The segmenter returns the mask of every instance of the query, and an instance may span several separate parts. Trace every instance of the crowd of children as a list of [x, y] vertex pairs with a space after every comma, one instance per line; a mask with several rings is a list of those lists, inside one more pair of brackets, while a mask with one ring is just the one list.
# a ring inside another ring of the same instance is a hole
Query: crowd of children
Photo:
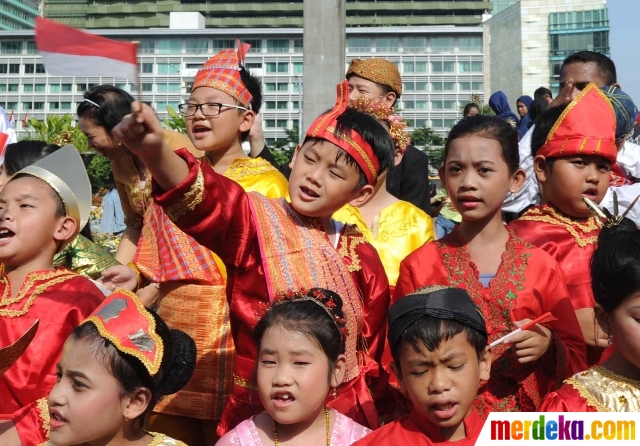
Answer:
[[310, 445], [475, 443], [490, 411], [640, 411], [640, 329], [640, 231], [632, 220], [598, 206], [610, 191], [612, 165], [618, 163], [624, 129], [636, 118], [619, 89], [567, 78], [560, 99], [537, 118], [528, 135], [533, 170], [543, 201], [506, 226], [502, 207], [530, 181], [521, 164], [518, 130], [503, 119], [478, 114], [461, 119], [449, 132], [439, 174], [457, 223], [434, 241], [434, 221], [421, 207], [398, 198], [388, 180], [410, 146], [406, 125], [393, 108], [402, 86], [396, 66], [380, 59], [356, 60], [336, 89], [336, 104], [313, 122], [291, 159], [288, 182], [277, 166], [261, 158], [249, 158], [242, 150], [262, 103], [260, 82], [244, 66], [247, 44], [218, 53], [198, 70], [189, 99], [180, 106], [189, 139], [163, 129], [153, 110], [115, 87], [98, 86], [86, 93], [77, 115], [91, 146], [111, 160], [126, 219], [123, 241], [114, 259], [80, 234], [88, 219], [91, 199], [88, 177], [76, 148], [23, 142], [8, 147], [0, 173], [0, 348], [0, 386], [0, 446], [71, 445]]

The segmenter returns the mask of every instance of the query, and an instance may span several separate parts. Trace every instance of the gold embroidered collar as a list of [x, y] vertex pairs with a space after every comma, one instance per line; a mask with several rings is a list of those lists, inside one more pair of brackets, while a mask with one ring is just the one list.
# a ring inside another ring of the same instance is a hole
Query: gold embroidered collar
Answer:
[[589, 245], [597, 243], [599, 233], [602, 226], [595, 217], [592, 216], [584, 220], [578, 220], [567, 216], [559, 212], [553, 206], [545, 205], [532, 207], [519, 218], [525, 221], [537, 221], [563, 227], [566, 229], [580, 247], [585, 247]]
[[636, 412], [640, 411], [640, 382], [616, 374], [600, 366], [595, 366], [585, 371], [577, 374], [565, 381], [579, 392], [580, 396], [586, 400], [588, 405], [600, 412]]

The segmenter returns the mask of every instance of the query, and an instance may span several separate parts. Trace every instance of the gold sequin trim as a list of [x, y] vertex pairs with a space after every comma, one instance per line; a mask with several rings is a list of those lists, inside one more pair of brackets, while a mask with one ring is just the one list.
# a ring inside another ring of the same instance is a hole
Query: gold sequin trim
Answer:
[[50, 416], [48, 402], [46, 398], [42, 398], [36, 401], [37, 407], [40, 417], [42, 421], [42, 428], [45, 432], [47, 437], [49, 437], [50, 431]]
[[350, 136], [336, 131], [334, 127], [329, 126], [325, 129], [329, 132], [333, 134], [338, 138], [345, 140], [348, 144], [356, 150], [365, 161], [371, 173], [373, 179], [377, 178], [377, 172], [374, 165], [369, 156], [363, 148], [352, 138]]
[[[49, 288], [79, 276], [77, 274], [67, 270], [59, 270], [46, 273], [30, 273], [18, 294], [15, 298], [9, 298], [8, 295], [10, 287], [6, 276], [0, 277], [0, 284], [4, 285], [4, 290], [3, 295], [0, 299], [0, 317], [19, 317], [26, 314], [38, 296]], [[22, 309], [18, 310], [11, 310], [4, 307], [19, 303], [26, 297], [27, 293], [30, 293]], [[35, 281], [47, 281], [34, 287], [33, 289]]]
[[235, 374], [233, 374], [233, 380], [234, 384], [244, 388], [252, 390], [256, 390], [258, 389], [257, 384], [256, 382], [242, 378], [239, 376]]
[[[585, 247], [589, 245], [597, 243], [599, 231], [601, 226], [594, 217], [589, 217], [584, 224], [563, 215], [558, 212], [553, 208], [549, 206], [532, 208], [520, 217], [521, 220], [530, 221], [536, 221], [543, 222], [558, 226], [564, 227], [574, 239], [579, 247]], [[587, 237], [583, 235], [594, 231], [598, 231], [596, 235]], [[575, 229], [577, 228], [583, 233], [581, 234]]]
[[197, 176], [195, 181], [188, 191], [181, 197], [173, 203], [165, 207], [164, 210], [167, 216], [174, 222], [184, 215], [191, 211], [202, 202], [204, 193], [204, 180], [201, 168], [199, 166]]
[[154, 432], [144, 431], [153, 437], [153, 441], [147, 445], [150, 446], [188, 446], [181, 441], [173, 439], [169, 437], [164, 434]]
[[346, 258], [350, 259], [350, 263], [346, 265], [349, 272], [355, 272], [361, 270], [361, 263], [356, 251], [356, 247], [360, 244], [368, 242], [360, 230], [355, 225], [347, 224], [340, 238], [344, 237], [343, 242], [342, 239], [338, 251], [339, 255], [344, 259]]

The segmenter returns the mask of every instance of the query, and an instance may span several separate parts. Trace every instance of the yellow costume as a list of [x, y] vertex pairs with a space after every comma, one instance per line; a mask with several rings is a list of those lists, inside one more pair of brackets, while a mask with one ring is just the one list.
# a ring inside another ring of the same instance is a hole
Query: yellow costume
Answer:
[[348, 205], [336, 212], [333, 216], [334, 220], [356, 225], [364, 235], [368, 242], [372, 244], [378, 252], [389, 280], [390, 286], [394, 287], [398, 279], [400, 262], [409, 254], [427, 242], [434, 240], [434, 230], [432, 220], [425, 212], [408, 202], [400, 200], [386, 208], [374, 219], [374, 228], [369, 228], [363, 218], [359, 209]]

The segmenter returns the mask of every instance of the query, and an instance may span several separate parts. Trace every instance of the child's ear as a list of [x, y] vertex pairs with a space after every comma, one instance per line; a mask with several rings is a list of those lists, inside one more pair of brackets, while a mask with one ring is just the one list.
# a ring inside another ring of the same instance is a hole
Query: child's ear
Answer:
[[362, 205], [368, 201], [372, 196], [374, 194], [375, 190], [374, 186], [367, 184], [356, 191], [354, 196], [349, 202], [350, 206], [358, 207]]
[[332, 388], [338, 388], [343, 381], [346, 371], [346, 355], [342, 354], [338, 356], [338, 357], [334, 365], [333, 371], [331, 377], [330, 384]]
[[292, 169], [293, 169], [294, 164], [298, 154], [302, 146], [303, 145], [299, 144], [295, 147], [294, 152], [292, 158], [289, 164], [289, 168]]
[[446, 187], [444, 182], [445, 174], [445, 170], [444, 165], [441, 165], [438, 169], [438, 174], [440, 179], [443, 186], [444, 187]]
[[400, 367], [399, 368], [394, 360], [390, 364], [393, 373], [396, 377], [397, 380], [399, 384], [399, 389], [401, 393], [406, 395], [406, 388], [402, 375]]
[[519, 168], [511, 177], [510, 193], [514, 194], [517, 193], [523, 186], [526, 179], [526, 174], [524, 170]]
[[602, 330], [608, 335], [612, 335], [611, 319], [609, 314], [605, 312], [601, 305], [596, 303], [594, 307], [595, 313], [595, 317], [599, 324]]
[[150, 390], [144, 387], [140, 387], [131, 393], [126, 395], [122, 400], [123, 404], [123, 416], [130, 420], [133, 420], [139, 417], [145, 413], [150, 404], [152, 395]]
[[492, 351], [488, 345], [480, 358], [479, 365], [481, 366], [479, 367], [480, 373], [480, 380], [485, 382], [489, 380], [492, 361]]
[[74, 236], [78, 227], [78, 222], [74, 219], [68, 216], [66, 216], [59, 219], [57, 224], [55, 228], [54, 236], [54, 240], [59, 241], [66, 241], [71, 240]]
[[534, 171], [538, 181], [541, 183], [545, 183], [548, 179], [548, 169], [549, 165], [547, 161], [545, 156], [541, 155], [537, 155], [533, 161], [533, 165]]
[[243, 119], [238, 130], [242, 133], [250, 131], [253, 125], [256, 115], [254, 111], [250, 110], [243, 112]]
[[397, 148], [396, 149], [394, 156], [394, 167], [399, 165], [403, 158], [404, 154], [405, 153], [401, 150]]

